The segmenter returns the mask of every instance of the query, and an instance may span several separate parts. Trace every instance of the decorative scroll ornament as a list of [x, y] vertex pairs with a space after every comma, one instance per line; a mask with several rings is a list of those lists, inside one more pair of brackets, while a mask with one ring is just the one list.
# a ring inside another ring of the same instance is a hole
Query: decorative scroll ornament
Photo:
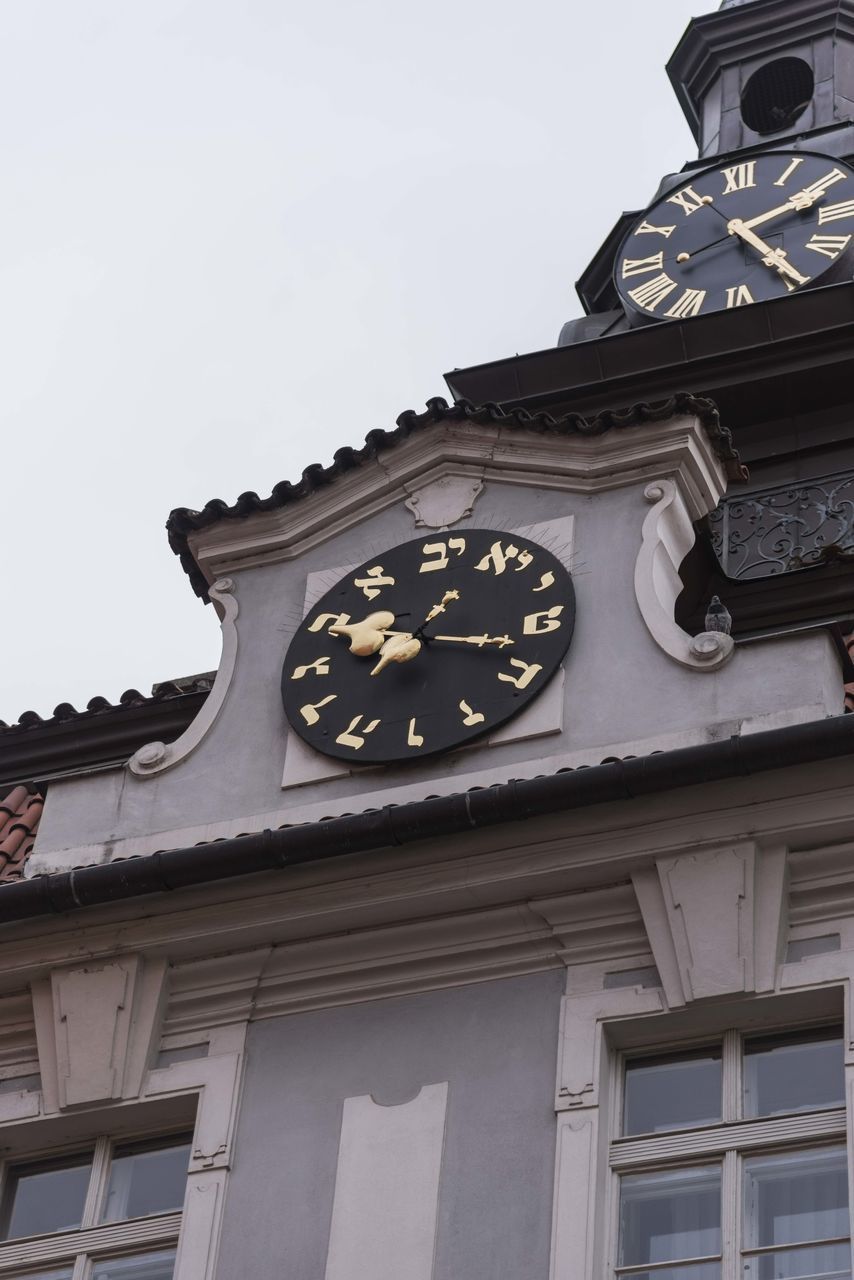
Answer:
[[155, 742], [144, 745], [131, 757], [128, 766], [132, 773], [141, 778], [159, 774], [181, 762], [201, 743], [216, 722], [223, 707], [234, 674], [238, 643], [236, 621], [238, 614], [238, 602], [233, 593], [234, 583], [231, 578], [221, 578], [209, 588], [209, 595], [220, 617], [223, 641], [221, 659], [212, 688], [198, 715], [180, 737], [171, 744]]
[[830, 560], [854, 557], [854, 471], [827, 476], [804, 484], [779, 486], [745, 497], [731, 499], [721, 504], [709, 517], [714, 551], [726, 576], [737, 579], [762, 579], [815, 566]]
[[682, 494], [673, 480], [662, 479], [648, 484], [643, 492], [645, 500], [653, 505], [643, 524], [641, 548], [635, 565], [635, 593], [645, 623], [655, 642], [675, 661], [696, 671], [706, 671], [718, 669], [733, 655], [734, 643], [731, 636], [719, 631], [704, 632], [693, 638], [675, 622], [676, 601], [682, 589], [679, 568], [694, 539], [691, 515]]

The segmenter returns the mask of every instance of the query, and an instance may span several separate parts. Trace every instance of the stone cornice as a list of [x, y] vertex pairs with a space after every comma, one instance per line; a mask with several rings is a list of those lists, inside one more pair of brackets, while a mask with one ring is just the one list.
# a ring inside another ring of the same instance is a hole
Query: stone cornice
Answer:
[[513, 426], [499, 421], [446, 421], [414, 434], [351, 472], [345, 485], [329, 485], [303, 497], [299, 503], [260, 511], [244, 519], [222, 518], [186, 534], [186, 543], [192, 562], [208, 582], [246, 568], [290, 560], [409, 498], [413, 487], [447, 476], [475, 478], [481, 481], [583, 493], [604, 492], [639, 480], [683, 475], [686, 489], [705, 496], [720, 484], [710, 484], [710, 471], [739, 469], [738, 459], [724, 435], [714, 433], [688, 399], [684, 413], [673, 407], [665, 414], [650, 414], [642, 429], [566, 433]]

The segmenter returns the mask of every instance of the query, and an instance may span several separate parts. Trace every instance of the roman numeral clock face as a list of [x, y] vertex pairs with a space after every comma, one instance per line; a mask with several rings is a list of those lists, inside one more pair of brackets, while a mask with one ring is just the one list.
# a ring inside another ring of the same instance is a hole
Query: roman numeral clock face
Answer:
[[851, 276], [854, 239], [854, 171], [841, 160], [808, 152], [774, 152], [704, 171], [652, 206], [626, 240], [616, 262], [616, 287], [629, 314], [639, 320], [683, 320], [718, 310], [732, 309]]
[[569, 572], [552, 552], [518, 535], [499, 531], [462, 529], [421, 538], [385, 551], [346, 575], [308, 612], [288, 648], [282, 672], [283, 705], [291, 727], [312, 747], [329, 756], [364, 764], [399, 762], [432, 755], [466, 743], [492, 731], [518, 713], [543, 691], [564, 657], [572, 636], [575, 613], [574, 589]]

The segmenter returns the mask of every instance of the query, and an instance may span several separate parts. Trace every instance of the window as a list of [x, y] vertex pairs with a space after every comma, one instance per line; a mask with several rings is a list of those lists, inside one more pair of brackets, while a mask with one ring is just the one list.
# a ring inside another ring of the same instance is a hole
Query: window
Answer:
[[845, 1129], [843, 1044], [840, 1030], [819, 1029], [796, 1034], [748, 1037], [730, 1030], [715, 1044], [685, 1053], [630, 1058], [624, 1063], [621, 1132], [611, 1143], [609, 1163], [620, 1184], [614, 1275], [621, 1280], [723, 1280], [736, 1275], [744, 1280], [852, 1280]]
[[87, 1147], [58, 1157], [9, 1164], [4, 1168], [0, 1201], [0, 1273], [9, 1280], [172, 1280], [190, 1153], [190, 1138], [186, 1133], [152, 1140], [119, 1143], [103, 1137]]

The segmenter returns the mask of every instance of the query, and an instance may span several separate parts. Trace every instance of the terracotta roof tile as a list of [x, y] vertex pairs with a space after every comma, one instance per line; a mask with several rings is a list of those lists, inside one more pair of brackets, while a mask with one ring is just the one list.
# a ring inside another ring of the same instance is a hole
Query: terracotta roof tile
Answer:
[[43, 807], [43, 797], [23, 785], [18, 785], [11, 790], [0, 803], [0, 884], [12, 882], [22, 877], [26, 862], [33, 848]]

